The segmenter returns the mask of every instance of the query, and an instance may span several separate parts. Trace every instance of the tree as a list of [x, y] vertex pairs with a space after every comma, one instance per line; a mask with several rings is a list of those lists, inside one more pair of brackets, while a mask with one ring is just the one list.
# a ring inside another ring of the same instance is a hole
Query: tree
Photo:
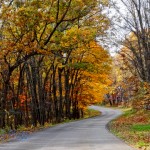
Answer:
[[132, 59], [132, 60], [133, 64], [136, 69], [139, 76], [143, 81], [150, 82], [150, 29], [149, 31], [150, 25], [150, 18], [149, 13], [150, 9], [149, 0], [130, 0], [124, 1], [126, 0], [121, 0], [122, 3], [126, 12], [126, 13], [115, 7], [117, 11], [120, 15], [120, 17], [123, 21], [122, 25], [119, 23], [118, 27], [119, 26], [122, 31], [122, 29], [126, 30], [127, 34], [121, 42], [121, 44], [129, 50], [130, 50], [130, 57], [132, 54], [132, 58], [131, 57], [128, 59]]
[[[109, 26], [107, 17], [102, 14], [102, 6], [107, 5], [105, 1], [99, 6], [99, 1], [83, 0], [75, 1], [77, 0], [69, 0], [63, 1], [57, 0], [51, 1], [47, 0], [43, 1], [34, 0], [28, 1], [16, 1], [12, 1], [9, 4], [2, 0], [1, 11], [1, 21], [2, 19], [0, 46], [1, 50], [0, 55], [0, 60], [1, 66], [0, 70], [1, 74], [0, 94], [0, 126], [4, 127], [8, 124], [12, 128], [16, 128], [21, 124], [37, 126], [37, 124], [44, 125], [45, 122], [49, 122], [53, 123], [60, 122], [66, 118], [70, 119], [73, 118], [79, 118], [83, 112], [82, 107], [79, 107], [79, 94], [77, 88], [82, 87], [83, 85], [81, 73], [85, 69], [89, 69], [92, 63], [91, 62], [88, 68], [86, 67], [88, 63], [83, 62], [83, 57], [87, 57], [87, 55], [92, 55], [92, 50], [94, 53], [94, 48], [91, 48], [90, 42], [94, 41], [97, 32], [104, 34], [104, 32]], [[99, 48], [100, 53], [94, 54], [97, 55], [105, 54], [104, 55], [108, 61], [108, 54]], [[93, 19], [96, 18], [96, 22], [90, 23], [90, 19]], [[85, 100], [84, 105], [87, 106], [90, 102]], [[97, 66], [96, 68], [100, 67], [101, 69], [106, 66], [99, 63], [103, 66]], [[95, 24], [100, 21], [99, 25]], [[79, 49], [81, 53], [77, 53]], [[97, 56], [100, 60], [101, 56]]]
[[126, 48], [122, 48], [119, 54], [116, 54], [113, 58], [113, 65], [112, 78], [113, 82], [111, 86], [113, 88], [110, 90], [112, 102], [114, 104], [120, 104], [121, 101], [125, 106], [130, 102], [133, 97], [137, 93], [138, 89], [138, 86], [137, 86], [139, 82], [137, 75], [136, 70], [129, 59], [124, 56], [126, 55], [122, 52], [126, 51], [126, 54], [130, 52]]

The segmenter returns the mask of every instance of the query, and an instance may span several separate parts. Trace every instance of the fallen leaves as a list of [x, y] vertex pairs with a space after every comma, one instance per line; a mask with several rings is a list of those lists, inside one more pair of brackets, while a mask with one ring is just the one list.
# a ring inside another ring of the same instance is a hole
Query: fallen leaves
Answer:
[[111, 122], [111, 123], [109, 126], [111, 131], [121, 138], [128, 142], [130, 144], [141, 149], [142, 150], [150, 150], [150, 117], [150, 112], [148, 111], [139, 111], [127, 110], [124, 115]]

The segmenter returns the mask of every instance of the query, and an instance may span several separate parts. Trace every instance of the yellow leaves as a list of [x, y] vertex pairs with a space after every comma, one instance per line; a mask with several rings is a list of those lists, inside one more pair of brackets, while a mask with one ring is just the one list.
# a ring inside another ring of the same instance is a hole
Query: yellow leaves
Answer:
[[77, 26], [75, 26], [65, 32], [62, 38], [61, 45], [63, 47], [69, 47], [73, 46], [73, 45], [78, 43], [78, 39], [79, 29], [78, 30]]
[[84, 62], [87, 62], [87, 66], [85, 70], [82, 70], [82, 78], [81, 83], [83, 87], [82, 95], [80, 98], [80, 104], [81, 106], [85, 106], [85, 104], [91, 104], [95, 103], [100, 102], [104, 99], [104, 95], [108, 92], [107, 88], [111, 83], [112, 85], [112, 81], [110, 77], [111, 65], [111, 59], [107, 51], [105, 50], [99, 45], [94, 41], [89, 41], [89, 42], [76, 49], [72, 54], [74, 59], [80, 59]]
[[109, 4], [109, 0], [101, 0], [101, 4], [105, 6], [108, 6]]
[[86, 82], [85, 86], [84, 84], [82, 95], [80, 96], [79, 103], [81, 107], [86, 106], [88, 105], [102, 102], [104, 98], [104, 96], [107, 92], [106, 87], [100, 83], [96, 82], [98, 83], [94, 82], [88, 82], [88, 83]]
[[79, 27], [77, 26], [73, 26], [73, 27], [65, 32], [62, 38], [61, 45], [61, 46], [65, 48], [70, 47], [76, 47], [80, 45], [81, 46], [83, 46], [94, 38], [94, 35], [92, 30], [88, 29], [77, 28]]
[[[82, 70], [81, 75], [82, 80], [80, 81], [82, 86], [82, 94], [79, 99], [80, 107], [84, 107], [87, 105], [95, 103], [100, 102], [103, 100], [105, 94], [108, 92], [107, 87], [108, 86], [113, 83], [110, 77], [111, 64], [111, 60], [109, 55], [107, 51], [103, 49], [100, 45], [98, 45], [95, 41], [89, 40], [87, 43], [81, 44], [80, 45], [78, 48], [73, 51], [71, 57], [72, 57], [74, 62], [79, 61], [83, 62], [85, 64], [86, 62], [86, 66], [83, 67], [81, 62], [79, 65], [80, 70]], [[89, 32], [84, 32], [87, 33]]]
[[55, 22], [55, 18], [52, 16], [49, 17], [49, 22], [51, 23]]
[[[5, 13], [7, 22], [9, 24], [7, 28], [5, 28], [5, 33], [9, 33], [8, 39], [20, 40], [21, 45], [17, 46], [17, 49], [21, 48], [24, 51], [28, 53], [32, 51], [32, 50], [37, 51], [41, 54], [42, 50], [37, 48], [37, 44], [30, 42], [34, 39], [38, 40], [37, 41], [40, 46], [48, 51], [52, 50], [69, 49], [81, 47], [83, 48], [90, 41], [95, 38], [96, 33], [96, 29], [90, 26], [84, 26], [79, 28], [79, 26], [73, 25], [74, 21], [76, 25], [77, 17], [79, 20], [81, 17], [81, 23], [78, 24], [84, 24], [84, 20], [82, 16], [85, 16], [96, 6], [97, 2], [93, 0], [73, 0], [66, 16], [62, 22], [58, 30], [56, 30], [54, 35], [50, 38], [47, 48], [44, 44], [45, 41], [52, 32], [56, 24], [57, 16], [58, 14], [58, 22], [66, 10], [68, 5], [69, 1], [60, 1], [59, 12], [57, 12], [57, 1], [48, 0], [42, 1], [32, 0], [34, 1], [25, 1], [24, 4], [17, 4], [13, 3], [13, 5], [9, 7], [7, 13]], [[69, 28], [66, 28], [67, 30], [64, 29], [67, 24], [67, 21], [69, 24]], [[97, 21], [98, 16], [95, 16]], [[4, 9], [7, 6], [3, 6]], [[21, 47], [24, 46], [24, 48]]]
[[74, 6], [76, 10], [79, 10], [85, 6], [84, 2], [81, 0], [75, 0], [77, 1], [72, 1], [74, 2]]

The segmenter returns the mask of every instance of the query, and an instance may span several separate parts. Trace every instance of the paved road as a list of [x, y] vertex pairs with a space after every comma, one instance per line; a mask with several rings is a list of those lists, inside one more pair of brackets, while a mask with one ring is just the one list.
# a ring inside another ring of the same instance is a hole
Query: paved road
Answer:
[[0, 150], [133, 150], [133, 149], [117, 138], [113, 135], [107, 130], [106, 125], [109, 121], [121, 114], [120, 110], [116, 110], [95, 106], [90, 106], [93, 108], [102, 112], [102, 115], [97, 117], [69, 123], [62, 124], [45, 130], [34, 133], [27, 138], [20, 140], [8, 142], [9, 143], [0, 144]]

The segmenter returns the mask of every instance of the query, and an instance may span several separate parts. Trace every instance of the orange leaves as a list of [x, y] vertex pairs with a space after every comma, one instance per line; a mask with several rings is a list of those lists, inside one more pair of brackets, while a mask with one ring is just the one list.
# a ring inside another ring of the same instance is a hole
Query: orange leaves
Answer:
[[46, 83], [45, 88], [45, 89], [48, 93], [49, 90], [50, 93], [50, 87], [49, 83]]
[[[23, 106], [24, 108], [26, 104], [24, 103], [30, 103], [31, 99], [32, 98], [27, 97], [26, 93], [24, 92], [18, 96], [20, 105], [19, 104], [19, 108], [21, 105], [23, 111], [24, 110]], [[17, 107], [17, 103], [16, 102], [15, 107]]]
[[20, 93], [19, 98], [22, 105], [27, 99], [26, 95], [22, 94], [21, 95]]
[[108, 85], [110, 85], [112, 82], [110, 78], [111, 62], [110, 56], [109, 55], [107, 51], [105, 50], [94, 41], [90, 41], [90, 42], [86, 44], [82, 47], [82, 46], [74, 51], [72, 55], [73, 55], [73, 58], [81, 61], [82, 62], [86, 63], [86, 67], [85, 65], [83, 69], [83, 65], [80, 63], [78, 63], [78, 70], [81, 66], [82, 73], [81, 71], [81, 76], [82, 80], [80, 81], [82, 86], [82, 94], [79, 98], [79, 102], [82, 107], [83, 104], [83, 106], [100, 102], [103, 100], [104, 96], [108, 91], [106, 90]]

